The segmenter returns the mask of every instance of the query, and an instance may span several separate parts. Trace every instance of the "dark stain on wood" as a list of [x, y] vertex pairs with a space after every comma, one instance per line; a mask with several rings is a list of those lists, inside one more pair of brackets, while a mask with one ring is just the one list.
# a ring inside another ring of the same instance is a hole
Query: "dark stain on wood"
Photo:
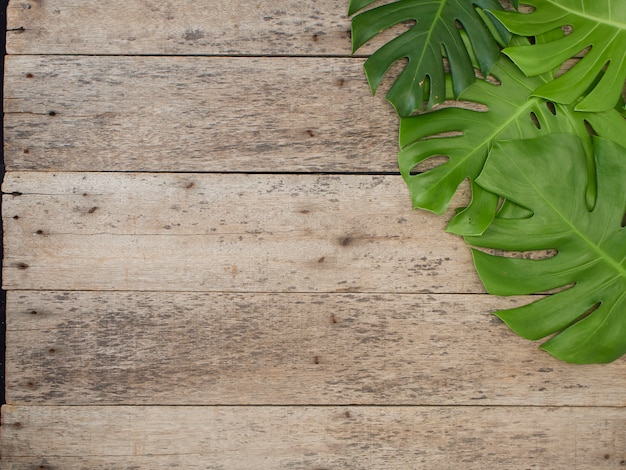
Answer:
[[202, 30], [198, 29], [193, 30], [191, 29], [187, 29], [183, 35], [183, 39], [187, 41], [193, 41], [202, 39], [205, 37], [205, 33]]
[[350, 245], [353, 241], [353, 238], [349, 236], [345, 236], [347, 237], [343, 237], [339, 240], [339, 244], [344, 247], [346, 247]]

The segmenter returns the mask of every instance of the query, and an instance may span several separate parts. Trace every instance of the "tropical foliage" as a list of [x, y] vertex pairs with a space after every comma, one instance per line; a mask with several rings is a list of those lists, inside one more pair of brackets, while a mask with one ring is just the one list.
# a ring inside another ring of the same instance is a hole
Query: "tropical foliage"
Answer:
[[[474, 68], [457, 23], [463, 25], [463, 31], [467, 36], [479, 66], [486, 75], [494, 65], [500, 54], [496, 39], [489, 28], [499, 28], [499, 32], [506, 40], [510, 36], [498, 23], [495, 27], [483, 10], [501, 8], [497, 0], [438, 0], [434, 1], [412, 0], [400, 0], [366, 11], [355, 16], [352, 23], [352, 35], [353, 51], [358, 49], [377, 34], [400, 23], [415, 22], [410, 28], [372, 54], [365, 64], [365, 70], [372, 92], [376, 92], [377, 88], [391, 64], [401, 59], [408, 60], [405, 68], [389, 91], [387, 97], [400, 116], [407, 116], [423, 107], [424, 96], [428, 95], [427, 108], [442, 102], [446, 99], [445, 75], [443, 57], [447, 57], [454, 90], [456, 97], [475, 80]], [[375, 0], [352, 0], [348, 12], [353, 14], [371, 4]]]
[[[512, 12], [494, 11], [494, 15], [513, 33], [525, 36], [535, 36], [557, 30], [561, 32], [551, 41], [541, 44], [506, 48], [503, 52], [513, 59], [524, 73], [531, 76], [547, 72], [560, 67], [568, 60], [589, 48], [584, 58], [562, 76], [539, 87], [535, 92], [539, 96], [561, 103], [572, 103], [583, 97], [576, 105], [577, 110], [594, 112], [612, 108], [620, 96], [626, 75], [626, 10], [623, 0], [525, 0], [524, 3], [536, 8], [531, 14], [523, 15]], [[563, 34], [562, 28], [572, 28], [571, 34]]]
[[490, 255], [474, 249], [474, 258], [477, 270], [488, 291], [500, 295], [529, 294], [567, 287], [534, 303], [497, 314], [515, 331], [528, 339], [539, 339], [557, 333], [542, 347], [555, 355], [570, 362], [610, 362], [626, 352], [626, 231], [622, 225], [626, 201], [624, 178], [626, 167], [626, 149], [609, 140], [594, 138], [596, 163], [597, 191], [592, 211], [588, 210], [585, 195], [589, 179], [586, 164], [586, 152], [581, 140], [573, 134], [560, 135], [554, 134], [527, 140], [500, 141], [495, 144], [477, 181], [480, 186], [530, 210], [532, 215], [520, 218], [496, 218], [481, 236], [466, 238], [472, 245], [510, 251], [556, 250], [557, 254], [545, 259], [529, 259]]
[[[518, 2], [463, 0], [396, 0], [368, 10], [374, 0], [351, 0], [349, 10], [353, 17], [353, 44], [355, 51], [386, 28], [408, 22], [408, 28], [372, 54], [364, 66], [373, 93], [393, 62], [409, 60], [386, 96], [401, 116], [399, 166], [415, 207], [443, 214], [462, 181], [469, 179], [473, 195], [467, 208], [459, 208], [446, 230], [463, 236], [473, 246], [505, 251], [498, 256], [474, 249], [475, 266], [488, 291], [498, 295], [524, 294], [560, 290], [524, 307], [496, 313], [518, 334], [534, 340], [553, 335], [542, 347], [558, 358], [574, 363], [607, 362], [626, 354], [626, 229], [622, 227], [626, 208], [626, 122], [621, 94], [626, 76], [626, 12], [618, 0], [524, 0], [533, 9], [528, 13], [517, 12]], [[521, 259], [507, 253], [550, 249], [558, 254], [545, 259]], [[560, 68], [573, 57], [575, 64], [564, 73]], [[437, 106], [447, 99], [457, 100], [453, 106]], [[444, 163], [429, 164], [436, 157], [444, 157]]]

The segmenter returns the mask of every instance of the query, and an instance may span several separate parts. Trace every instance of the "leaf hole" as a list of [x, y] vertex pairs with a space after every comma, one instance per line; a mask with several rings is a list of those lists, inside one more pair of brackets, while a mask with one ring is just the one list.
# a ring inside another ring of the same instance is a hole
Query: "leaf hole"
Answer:
[[624, 213], [621, 224], [621, 227], [626, 227], [626, 213]]
[[495, 76], [490, 74], [486, 76], [485, 77], [479, 69], [474, 69], [475, 74], [478, 78], [488, 82], [489, 83], [494, 85], [499, 86], [501, 85], [501, 81]]
[[505, 203], [505, 199], [503, 197], [499, 197], [498, 203], [496, 209], [496, 213], [500, 212], [504, 203]]
[[565, 291], [575, 286], [576, 285], [575, 281], [574, 283], [567, 284], [567, 285], [544, 291], [536, 293], [542, 295], [551, 295], [556, 294], [560, 292]]
[[551, 101], [547, 101], [546, 104], [547, 109], [549, 110], [552, 115], [557, 115], [555, 103]]
[[[519, 6], [517, 9], [518, 12], [524, 14], [531, 13], [535, 11], [536, 9], [534, 6], [526, 4], [527, 3], [520, 2]], [[504, 3], [505, 9], [510, 10], [515, 10], [515, 9], [511, 1], [512, 0], [504, 0]]]
[[451, 131], [449, 132], [445, 132], [433, 134], [424, 137], [418, 140], [421, 141], [425, 141], [433, 139], [444, 138], [456, 137], [465, 135], [464, 134], [464, 133], [460, 131]]
[[530, 112], [530, 117], [534, 125], [537, 129], [541, 129], [541, 124], [537, 116], [534, 112]]
[[460, 108], [478, 112], [489, 112], [489, 107], [483, 104], [470, 101], [458, 100], [447, 100], [437, 105], [437, 109], [448, 108]]
[[[559, 68], [555, 74], [555, 79], [563, 75], [569, 71], [572, 70], [578, 66], [578, 63], [572, 65], [572, 60], [566, 60]], [[580, 59], [586, 55], [591, 49], [591, 46], [589, 46], [584, 48], [577, 53], [572, 55], [570, 59]], [[592, 89], [595, 84], [590, 87]]]
[[520, 251], [512, 251], [497, 249], [483, 249], [482, 251], [488, 254], [504, 258], [532, 260], [538, 261], [552, 258], [558, 254], [558, 251], [554, 249]]
[[430, 157], [423, 160], [413, 167], [410, 173], [412, 175], [414, 175], [428, 171], [445, 164], [451, 159], [446, 156], [440, 155], [436, 155]]
[[584, 320], [591, 315], [601, 306], [602, 302], [598, 302], [592, 306], [588, 309], [581, 315], [575, 319], [562, 329], [557, 334], [567, 329], [575, 324], [580, 322]]
[[499, 80], [494, 76], [490, 74], [486, 77], [485, 78], [486, 81], [494, 85], [499, 86], [501, 85], [501, 81]]
[[598, 135], [595, 131], [591, 124], [586, 120], [584, 120], [585, 129], [586, 129], [588, 134], [593, 137]]

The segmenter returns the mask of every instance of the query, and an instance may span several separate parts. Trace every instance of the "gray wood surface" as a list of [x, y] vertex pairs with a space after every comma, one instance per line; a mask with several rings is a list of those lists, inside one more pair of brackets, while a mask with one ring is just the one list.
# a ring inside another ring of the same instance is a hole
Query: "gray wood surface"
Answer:
[[394, 469], [509, 469], [548, 468], [552, 470], [590, 470], [623, 468], [626, 457], [626, 410], [622, 408], [601, 408], [562, 407], [552, 408], [520, 407], [252, 407], [91, 407], [5, 406], [2, 439], [6, 468], [15, 469], [37, 468], [82, 468], [97, 469], [150, 468], [219, 469], [247, 470], [251, 468], [301, 468], [321, 470], [377, 468]]
[[192, 0], [169, 0], [156, 2], [141, 0], [110, 0], [106, 2], [86, 2], [79, 0], [14, 0], [10, 1], [7, 14], [8, 30], [8, 50], [10, 54], [160, 54], [183, 55], [191, 54], [250, 55], [348, 55], [350, 51], [350, 22], [347, 16], [347, 2], [332, 0], [314, 0], [305, 2], [294, 0], [250, 1]]
[[306, 172], [397, 172], [397, 118], [384, 98], [371, 96], [362, 69], [363, 59], [340, 58], [142, 57], [9, 56], [6, 63], [5, 110], [6, 166], [11, 170], [119, 171]]
[[145, 292], [9, 292], [8, 390], [11, 404], [83, 405], [96, 404], [305, 404], [518, 405], [625, 406], [624, 359], [609, 365], [578, 366], [558, 362], [537, 349], [537, 344], [520, 339], [488, 312], [522, 304], [527, 298], [500, 299], [488, 295], [306, 294], [254, 294]]
[[471, 265], [470, 251], [460, 238], [444, 233], [445, 218], [411, 209], [408, 192], [399, 176], [345, 175], [260, 175], [76, 173], [10, 172], [3, 183], [5, 240], [9, 247], [4, 260], [4, 286], [8, 289], [294, 292], [483, 292], [480, 282]]

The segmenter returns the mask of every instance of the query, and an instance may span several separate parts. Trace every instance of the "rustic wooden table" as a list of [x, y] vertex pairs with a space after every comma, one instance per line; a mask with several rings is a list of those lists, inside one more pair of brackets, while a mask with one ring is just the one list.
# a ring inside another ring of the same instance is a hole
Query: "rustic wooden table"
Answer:
[[487, 297], [473, 270], [468, 247], [443, 231], [445, 218], [411, 210], [409, 196], [396, 170], [396, 117], [382, 96], [371, 97], [362, 70], [363, 57], [351, 55], [346, 0], [217, 1], [165, 0], [13, 0], [9, 1], [4, 120], [6, 160], [3, 215], [5, 234], [4, 286], [7, 291], [7, 403], [2, 409], [2, 469], [114, 469], [133, 468], [232, 469], [528, 469], [593, 469], [626, 467], [626, 361], [606, 365], [574, 366], [559, 362], [511, 332], [489, 312], [530, 299]]

